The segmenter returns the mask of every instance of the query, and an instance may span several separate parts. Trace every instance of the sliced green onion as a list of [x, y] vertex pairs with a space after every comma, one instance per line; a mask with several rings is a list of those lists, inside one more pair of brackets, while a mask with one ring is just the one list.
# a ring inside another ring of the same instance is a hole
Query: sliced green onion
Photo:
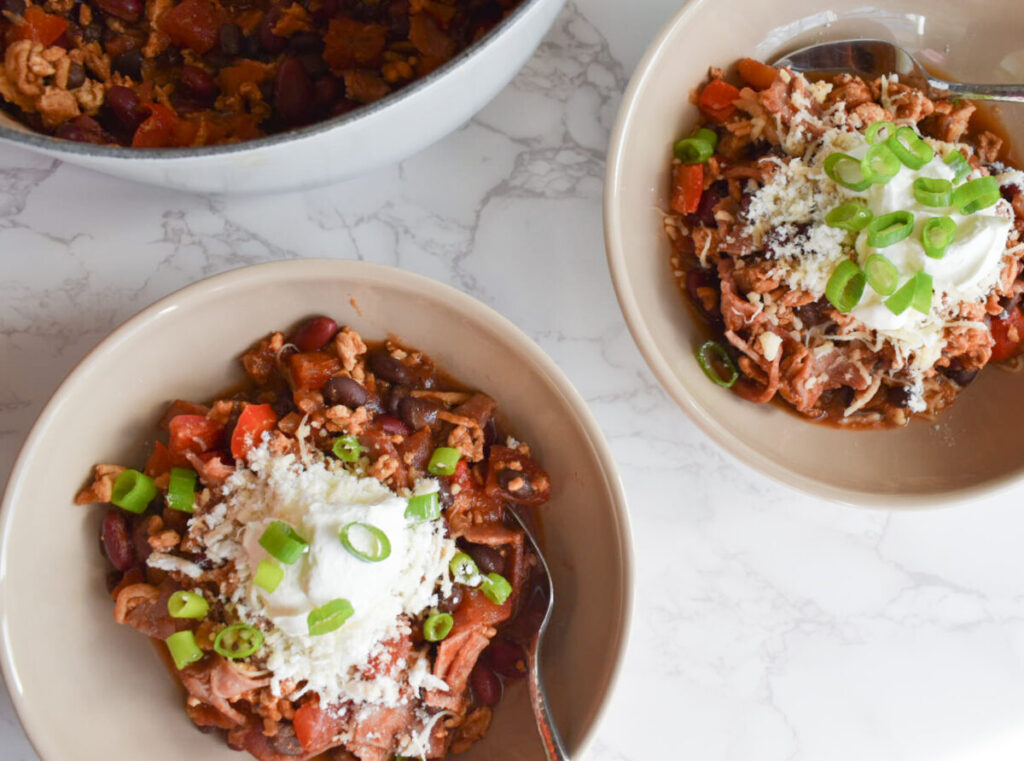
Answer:
[[459, 450], [451, 447], [438, 447], [433, 452], [427, 467], [428, 472], [437, 476], [451, 476], [455, 473], [461, 454]]
[[826, 224], [831, 227], [857, 232], [866, 227], [873, 217], [873, 214], [864, 203], [856, 201], [849, 201], [841, 204], [830, 211], [826, 217]]
[[[864, 136], [866, 141], [869, 145], [873, 145], [877, 143], [883, 143], [896, 133], [897, 125], [890, 121], [881, 120], [872, 123], [867, 129]], [[878, 133], [883, 130], [887, 130], [885, 134], [879, 137]]]
[[834, 270], [826, 286], [826, 297], [833, 306], [842, 313], [848, 313], [859, 303], [866, 283], [866, 275], [854, 261], [844, 260]]
[[914, 226], [914, 215], [910, 212], [900, 210], [877, 217], [870, 222], [866, 229], [868, 234], [867, 243], [871, 246], [877, 248], [887, 247], [905, 239], [912, 233]]
[[436, 520], [441, 516], [440, 504], [437, 492], [431, 492], [426, 494], [416, 495], [409, 498], [408, 505], [404, 514], [406, 519], [419, 521]]
[[471, 556], [462, 552], [458, 552], [452, 559], [449, 564], [449, 568], [454, 581], [465, 585], [476, 586], [480, 584], [480, 575], [478, 566]]
[[262, 647], [264, 640], [263, 633], [258, 629], [248, 624], [242, 623], [235, 623], [221, 630], [214, 641], [214, 650], [225, 658], [234, 659], [240, 659], [248, 657], [255, 653]]
[[[341, 530], [339, 534], [340, 541], [347, 551], [359, 559], [369, 562], [381, 562], [391, 555], [391, 544], [386, 534], [376, 526], [367, 523], [357, 522], [352, 522], [345, 525]], [[358, 532], [364, 532], [370, 536], [373, 546], [368, 551], [364, 551], [354, 546], [352, 533], [354, 530]]]
[[335, 440], [332, 446], [332, 450], [336, 457], [343, 461], [352, 463], [358, 461], [363, 451], [363, 447], [355, 436], [347, 435], [339, 437]]
[[166, 638], [165, 642], [177, 669], [181, 670], [202, 659], [203, 653], [196, 643], [192, 630], [183, 630], [170, 635]]
[[183, 468], [173, 467], [170, 473], [167, 495], [168, 506], [172, 509], [188, 513], [194, 513], [195, 489], [198, 475], [195, 471]]
[[912, 277], [902, 286], [895, 293], [885, 300], [884, 305], [892, 312], [898, 316], [908, 309], [913, 301], [916, 284], [916, 278]]
[[986, 176], [969, 181], [958, 187], [953, 193], [952, 201], [961, 214], [968, 215], [992, 206], [999, 201], [1001, 196], [998, 182], [993, 176]]
[[924, 206], [940, 208], [950, 206], [954, 187], [949, 180], [925, 177], [919, 177], [914, 180], [913, 191], [916, 200]]
[[886, 257], [880, 254], [873, 254], [865, 261], [864, 271], [868, 285], [879, 295], [888, 296], [894, 292], [898, 283], [899, 271]]
[[338, 598], [317, 608], [310, 612], [307, 618], [308, 629], [310, 636], [320, 636], [336, 630], [342, 626], [353, 614], [354, 610], [350, 602], [343, 598]]
[[138, 514], [143, 513], [158, 492], [153, 479], [136, 470], [126, 469], [115, 480], [112, 491], [111, 502], [115, 505], [127, 511]]
[[205, 617], [209, 610], [209, 604], [203, 596], [192, 592], [180, 590], [171, 595], [167, 603], [167, 609], [170, 616], [174, 618], [201, 619]]
[[957, 226], [953, 219], [947, 216], [941, 216], [928, 219], [922, 227], [921, 241], [927, 256], [934, 259], [942, 259], [947, 249], [954, 239], [957, 230]]
[[423, 631], [424, 639], [430, 642], [438, 642], [444, 640], [451, 631], [454, 625], [454, 619], [452, 615], [447, 613], [436, 613], [428, 617], [423, 624]]
[[711, 145], [713, 150], [716, 148], [719, 140], [718, 134], [714, 130], [707, 128], [700, 128], [694, 137], [704, 141]]
[[955, 172], [954, 183], [960, 183], [971, 173], [972, 169], [969, 163], [962, 153], [958, 150], [954, 150], [945, 157], [944, 162]]
[[834, 152], [827, 157], [824, 164], [824, 170], [828, 177], [840, 185], [847, 188], [858, 192], [866, 189], [872, 184], [870, 179], [866, 178], [863, 173], [860, 161], [852, 156], [839, 152]]
[[484, 595], [493, 603], [497, 605], [503, 604], [511, 594], [512, 590], [511, 586], [507, 580], [499, 574], [495, 573], [489, 573], [484, 577], [480, 588]]
[[925, 141], [909, 126], [901, 126], [885, 142], [897, 159], [911, 169], [915, 170], [919, 169], [932, 160], [934, 156], [934, 149]]
[[674, 144], [673, 151], [675, 157], [683, 164], [702, 164], [708, 160], [714, 153], [714, 147], [708, 142], [697, 137], [691, 137], [679, 140]]
[[861, 170], [864, 178], [874, 184], [884, 184], [890, 181], [901, 169], [900, 160], [887, 143], [879, 143], [870, 147], [861, 162]]
[[[718, 385], [724, 388], [731, 388], [739, 378], [739, 373], [735, 364], [725, 348], [719, 343], [715, 341], [707, 341], [698, 348], [696, 355], [699, 364], [706, 376]], [[727, 372], [724, 377], [716, 365], [720, 365]]]
[[284, 577], [284, 571], [275, 561], [265, 558], [259, 562], [255, 576], [253, 578], [253, 583], [263, 589], [267, 592], [272, 594], [280, 584]]
[[268, 553], [281, 562], [287, 564], [294, 564], [307, 549], [308, 543], [300, 536], [287, 523], [278, 520], [271, 523], [259, 538], [259, 543]]
[[922, 270], [915, 275], [915, 285], [913, 298], [911, 306], [917, 311], [923, 314], [928, 314], [931, 308], [933, 296], [933, 281], [932, 276]]

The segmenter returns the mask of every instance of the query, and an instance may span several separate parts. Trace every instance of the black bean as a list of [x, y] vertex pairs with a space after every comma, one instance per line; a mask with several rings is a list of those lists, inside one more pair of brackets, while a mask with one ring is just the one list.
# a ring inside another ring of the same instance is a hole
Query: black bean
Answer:
[[413, 380], [413, 374], [407, 366], [390, 355], [386, 349], [379, 349], [367, 354], [367, 365], [377, 378], [393, 383], [408, 384]]
[[435, 402], [410, 396], [407, 396], [400, 401], [398, 408], [399, 416], [415, 430], [429, 427], [435, 423], [441, 406]]
[[273, 29], [276, 25], [281, 15], [272, 12], [268, 12], [259, 26], [257, 32], [260, 45], [263, 51], [272, 54], [276, 54], [282, 52], [287, 45], [287, 39], [274, 34]]
[[322, 44], [320, 35], [311, 31], [298, 31], [291, 36], [288, 40], [288, 46], [290, 50], [297, 52], [308, 52], [315, 51], [321, 48]]
[[262, 50], [258, 35], [259, 34], [255, 34], [245, 37], [243, 44], [243, 51], [246, 57], [252, 59], [256, 59], [260, 57]]
[[910, 395], [909, 389], [904, 386], [889, 386], [886, 392], [886, 401], [891, 405], [900, 408], [904, 408], [908, 406]]
[[351, 378], [336, 376], [329, 379], [322, 390], [326, 402], [330, 405], [343, 405], [352, 409], [365, 405], [369, 398], [368, 392], [357, 382]]
[[20, 16], [24, 14], [27, 8], [26, 0], [4, 0], [3, 9], [12, 14]]
[[218, 35], [219, 48], [223, 54], [232, 58], [236, 57], [241, 53], [245, 41], [243, 33], [240, 26], [234, 23], [225, 23], [219, 28]]
[[80, 87], [85, 81], [86, 77], [84, 68], [81, 64], [73, 62], [69, 68], [68, 74], [67, 85], [67, 89], [74, 89]]
[[321, 109], [325, 110], [330, 108], [337, 100], [340, 94], [340, 87], [337, 80], [329, 75], [321, 77], [314, 82], [314, 96], [317, 106]]
[[211, 70], [218, 71], [232, 64], [232, 57], [222, 52], [218, 49], [214, 49], [203, 56], [203, 61]]
[[174, 45], [170, 45], [156, 57], [155, 61], [160, 66], [166, 68], [175, 68], [181, 65], [183, 61], [182, 55], [179, 49]]
[[313, 78], [317, 78], [322, 76], [328, 72], [328, 67], [319, 53], [311, 52], [299, 54], [298, 59], [302, 64], [309, 76]]
[[486, 545], [472, 544], [467, 544], [467, 551], [475, 561], [481, 573], [496, 573], [504, 575], [506, 564], [505, 559], [497, 549]]
[[958, 364], [954, 364], [946, 368], [940, 368], [940, 372], [955, 383], [962, 388], [970, 384], [978, 374], [978, 370], [969, 371], [965, 370]]
[[441, 599], [438, 605], [438, 609], [443, 612], [452, 613], [460, 606], [464, 595], [463, 591], [464, 587], [460, 584], [453, 584], [451, 593], [448, 597]]
[[87, 43], [101, 41], [103, 34], [103, 27], [95, 22], [83, 28], [81, 35], [83, 42]]
[[[510, 495], [514, 495], [517, 497], [527, 497], [532, 491], [532, 487], [529, 481], [523, 477], [522, 472], [509, 469], [505, 469], [498, 473], [498, 481], [502, 488]], [[517, 488], [510, 488], [514, 485]]]
[[143, 57], [142, 52], [136, 49], [127, 51], [117, 56], [113, 61], [113, 69], [137, 82], [141, 82], [142, 78], [142, 69]]

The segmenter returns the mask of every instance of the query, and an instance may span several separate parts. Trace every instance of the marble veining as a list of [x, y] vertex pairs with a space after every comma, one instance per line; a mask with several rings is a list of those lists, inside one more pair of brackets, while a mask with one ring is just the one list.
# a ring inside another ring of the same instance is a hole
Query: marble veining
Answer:
[[[604, 264], [600, 203], [606, 144], [623, 89], [646, 44], [679, 4], [677, 0], [574, 0], [524, 70], [483, 112], [451, 136], [399, 165], [336, 187], [263, 198], [203, 197], [132, 185], [4, 146], [0, 150], [0, 473], [5, 479], [21, 442], [55, 386], [85, 353], [123, 320], [163, 295], [204, 276], [251, 263], [303, 256], [353, 258], [397, 265], [450, 283], [497, 308], [528, 332], [564, 369], [593, 408], [616, 454], [631, 504], [639, 559], [636, 619], [624, 674], [590, 756], [593, 761], [639, 761], [654, 758], [750, 761], [1021, 759], [1024, 755], [1024, 563], [1023, 487], [1000, 497], [940, 511], [901, 512], [863, 511], [812, 500], [768, 481], [721, 452], [668, 400], [638, 355], [619, 312]], [[0, 692], [0, 759], [36, 761], [5, 692]]]

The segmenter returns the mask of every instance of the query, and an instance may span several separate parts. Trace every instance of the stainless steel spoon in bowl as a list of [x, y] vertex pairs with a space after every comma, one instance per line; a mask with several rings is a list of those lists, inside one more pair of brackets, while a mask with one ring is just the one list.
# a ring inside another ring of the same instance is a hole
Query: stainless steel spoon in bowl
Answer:
[[860, 39], [819, 43], [788, 54], [772, 62], [775, 67], [787, 66], [798, 72], [849, 72], [869, 79], [892, 73], [898, 74], [901, 80], [918, 86], [923, 85], [934, 91], [946, 93], [963, 99], [1024, 102], [1024, 84], [972, 84], [946, 81], [932, 75], [906, 50], [891, 43], [873, 39]]
[[538, 571], [542, 574], [543, 578], [526, 604], [530, 606], [527, 612], [531, 615], [542, 616], [540, 624], [527, 649], [528, 683], [531, 701], [545, 753], [548, 761], [570, 761], [551, 712], [543, 682], [539, 659], [540, 647], [545, 633], [550, 621], [554, 604], [554, 591], [549, 568], [530, 527], [514, 509], [510, 508], [505, 511], [514, 517], [522, 528], [539, 563]]

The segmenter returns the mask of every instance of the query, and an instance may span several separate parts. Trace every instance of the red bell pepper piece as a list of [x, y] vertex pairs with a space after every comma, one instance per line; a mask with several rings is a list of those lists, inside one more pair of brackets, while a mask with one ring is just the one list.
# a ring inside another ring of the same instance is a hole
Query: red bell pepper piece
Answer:
[[673, 170], [673, 185], [670, 206], [671, 210], [680, 214], [691, 214], [697, 212], [703, 190], [703, 164], [677, 164]]
[[168, 425], [169, 435], [169, 449], [172, 454], [182, 454], [190, 452], [199, 455], [216, 448], [224, 428], [218, 423], [200, 415], [178, 415], [170, 420]]
[[278, 420], [278, 416], [269, 404], [249, 404], [241, 413], [231, 437], [230, 446], [232, 456], [237, 460], [243, 460], [251, 449], [259, 445], [263, 434], [274, 429]]
[[725, 122], [736, 110], [734, 102], [739, 96], [739, 90], [723, 80], [713, 80], [704, 87], [698, 97], [698, 106], [709, 118], [718, 123]]

